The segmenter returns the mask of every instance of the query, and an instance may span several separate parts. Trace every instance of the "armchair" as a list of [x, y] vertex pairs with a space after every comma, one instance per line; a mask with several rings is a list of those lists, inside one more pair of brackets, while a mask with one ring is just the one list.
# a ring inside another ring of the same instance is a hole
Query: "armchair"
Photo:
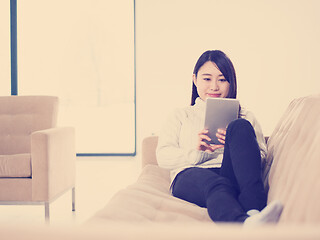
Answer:
[[75, 133], [74, 128], [70, 127], [56, 127], [57, 122], [58, 104], [58, 98], [50, 96], [6, 96], [0, 98], [0, 205], [36, 205], [40, 204], [45, 206], [45, 219], [49, 221], [49, 204], [68, 190], [72, 190], [72, 210], [75, 211], [75, 141], [74, 137]]

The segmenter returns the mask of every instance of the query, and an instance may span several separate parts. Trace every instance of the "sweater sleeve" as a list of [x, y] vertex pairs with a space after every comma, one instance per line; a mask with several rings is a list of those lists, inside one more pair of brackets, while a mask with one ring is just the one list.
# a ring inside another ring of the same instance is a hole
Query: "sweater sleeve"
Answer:
[[181, 126], [186, 113], [182, 110], [177, 110], [172, 114], [171, 114], [163, 126], [161, 131], [159, 135], [159, 139], [156, 153], [157, 159], [159, 166], [165, 168], [170, 169], [174, 169], [190, 165], [197, 165], [202, 163], [210, 159], [214, 158], [217, 153], [209, 153], [202, 151], [197, 150], [195, 147], [192, 149], [184, 149], [179, 146], [179, 141]]

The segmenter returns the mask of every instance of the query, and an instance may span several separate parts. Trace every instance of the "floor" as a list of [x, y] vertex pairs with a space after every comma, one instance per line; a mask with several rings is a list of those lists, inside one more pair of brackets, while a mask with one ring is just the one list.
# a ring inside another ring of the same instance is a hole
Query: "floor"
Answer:
[[[56, 200], [50, 205], [50, 225], [64, 225], [68, 224], [75, 225], [80, 225], [84, 223], [100, 209], [104, 207], [110, 198], [119, 190], [133, 183], [137, 178], [141, 169], [140, 161], [137, 161], [138, 157], [102, 157], [92, 158], [78, 157], [76, 164], [77, 169], [76, 180], [76, 211], [72, 213], [72, 196], [71, 191], [66, 193]], [[21, 223], [28, 223], [45, 224], [44, 212], [44, 206], [38, 205], [0, 205], [0, 223], [14, 224]]]

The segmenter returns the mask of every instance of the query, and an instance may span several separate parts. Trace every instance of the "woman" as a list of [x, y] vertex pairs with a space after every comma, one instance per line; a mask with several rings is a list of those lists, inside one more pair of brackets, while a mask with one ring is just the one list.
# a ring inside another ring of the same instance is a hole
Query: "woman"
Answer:
[[232, 62], [223, 52], [216, 50], [214, 51], [207, 51], [201, 55], [195, 66], [193, 74], [193, 88], [191, 106], [176, 110], [167, 121], [159, 137], [157, 152], [157, 160], [160, 167], [171, 169], [171, 188], [173, 196], [207, 208], [210, 218], [216, 222], [243, 222], [247, 224], [257, 224], [269, 222], [277, 222], [282, 211], [282, 205], [278, 202], [273, 202], [266, 207], [267, 197], [261, 176], [266, 154], [266, 144], [259, 124], [252, 113], [241, 108], [239, 114], [239, 118], [228, 125], [227, 129], [219, 129], [216, 135], [221, 145], [210, 145], [206, 142], [210, 140], [207, 129], [203, 129], [204, 121], [205, 102], [208, 97], [221, 98], [236, 98], [237, 92], [236, 74]]

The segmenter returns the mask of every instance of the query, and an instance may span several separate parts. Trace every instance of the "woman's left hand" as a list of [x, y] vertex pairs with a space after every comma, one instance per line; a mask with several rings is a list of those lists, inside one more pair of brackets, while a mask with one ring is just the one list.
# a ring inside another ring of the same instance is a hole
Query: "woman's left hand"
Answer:
[[224, 145], [225, 143], [226, 133], [226, 129], [223, 129], [221, 128], [217, 130], [216, 136], [218, 139], [218, 141]]

